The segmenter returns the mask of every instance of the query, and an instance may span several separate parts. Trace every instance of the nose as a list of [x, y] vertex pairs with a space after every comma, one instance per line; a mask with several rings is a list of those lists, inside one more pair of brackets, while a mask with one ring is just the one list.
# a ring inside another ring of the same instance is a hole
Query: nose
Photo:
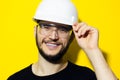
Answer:
[[49, 34], [49, 38], [55, 41], [59, 39], [59, 35], [57, 31], [58, 30], [55, 30], [50, 33], [52, 34]]

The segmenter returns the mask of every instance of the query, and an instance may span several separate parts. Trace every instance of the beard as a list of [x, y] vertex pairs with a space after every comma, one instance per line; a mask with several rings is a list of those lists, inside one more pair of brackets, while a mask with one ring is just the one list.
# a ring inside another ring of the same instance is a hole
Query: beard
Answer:
[[[37, 33], [36, 34], [36, 44], [39, 52], [42, 57], [46, 60], [51, 63], [55, 63], [53, 64], [59, 63], [59, 62], [67, 51], [69, 47], [70, 43], [70, 42], [69, 40], [67, 44], [65, 48], [64, 46], [56, 55], [47, 55], [47, 53], [45, 53], [45, 51], [39, 46], [44, 42], [46, 41], [42, 41], [40, 45], [39, 43]], [[52, 39], [51, 42], [53, 42]], [[50, 41], [49, 40], [49, 42], [50, 42]], [[54, 40], [54, 42], [55, 42], [55, 41]]]

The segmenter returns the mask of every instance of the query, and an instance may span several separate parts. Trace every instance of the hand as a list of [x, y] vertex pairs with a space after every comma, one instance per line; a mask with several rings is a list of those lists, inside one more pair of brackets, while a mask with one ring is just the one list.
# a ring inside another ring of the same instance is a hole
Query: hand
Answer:
[[97, 29], [87, 25], [86, 23], [76, 23], [71, 27], [73, 27], [73, 31], [75, 35], [77, 41], [80, 47], [84, 50], [92, 64], [95, 71], [96, 76], [98, 80], [117, 80], [116, 76], [114, 74], [107, 64], [103, 56], [101, 51], [98, 47], [98, 31]]
[[77, 23], [73, 24], [72, 28], [73, 26], [73, 31], [74, 33], [79, 46], [84, 50], [87, 50], [90, 49], [88, 50], [98, 48], [98, 33], [97, 29], [93, 28], [94, 27], [89, 26], [85, 23], [81, 22], [83, 23]]

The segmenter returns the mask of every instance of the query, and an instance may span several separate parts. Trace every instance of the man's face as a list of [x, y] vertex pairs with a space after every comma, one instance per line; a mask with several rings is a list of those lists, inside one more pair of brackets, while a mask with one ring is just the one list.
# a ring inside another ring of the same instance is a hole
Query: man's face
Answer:
[[47, 61], [51, 62], [55, 62], [59, 61], [66, 52], [68, 48], [70, 42], [69, 41], [70, 38], [69, 31], [65, 33], [66, 32], [63, 32], [67, 30], [63, 30], [67, 27], [60, 25], [59, 24], [59, 28], [57, 25], [57, 27], [50, 22], [41, 22], [43, 23], [38, 23], [41, 25], [37, 27], [36, 30], [36, 40], [37, 46], [41, 56], [45, 58]]

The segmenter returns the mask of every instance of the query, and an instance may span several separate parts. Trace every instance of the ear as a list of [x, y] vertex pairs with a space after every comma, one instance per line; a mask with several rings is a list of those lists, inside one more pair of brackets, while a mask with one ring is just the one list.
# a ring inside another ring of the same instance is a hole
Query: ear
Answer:
[[72, 42], [74, 40], [75, 36], [73, 30], [70, 38], [70, 42]]
[[37, 28], [38, 26], [34, 26], [34, 35], [36, 38]]

